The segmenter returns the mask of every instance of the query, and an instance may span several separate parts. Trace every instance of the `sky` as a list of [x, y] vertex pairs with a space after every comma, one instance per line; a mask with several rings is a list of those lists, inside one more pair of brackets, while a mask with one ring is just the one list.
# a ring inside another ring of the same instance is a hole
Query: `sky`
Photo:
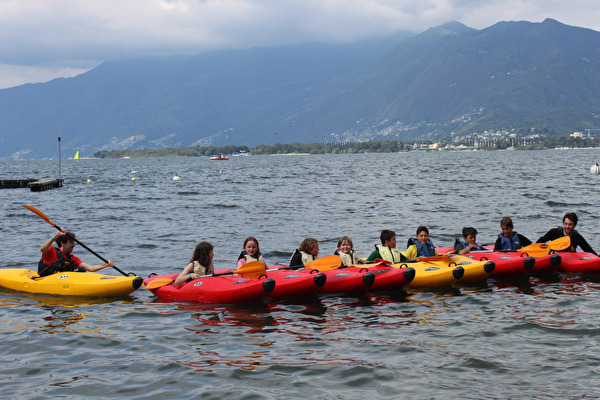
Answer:
[[305, 0], [0, 0], [0, 89], [28, 83], [45, 82], [57, 77], [68, 77], [78, 75], [108, 60], [145, 56], [159, 56], [179, 54], [196, 54], [206, 50], [294, 44], [311, 41], [339, 43], [386, 36], [402, 31], [418, 33], [451, 21], [458, 21], [472, 28], [482, 29], [501, 21], [521, 21], [540, 22], [549, 17], [566, 24], [600, 31], [600, 7], [597, 0]]

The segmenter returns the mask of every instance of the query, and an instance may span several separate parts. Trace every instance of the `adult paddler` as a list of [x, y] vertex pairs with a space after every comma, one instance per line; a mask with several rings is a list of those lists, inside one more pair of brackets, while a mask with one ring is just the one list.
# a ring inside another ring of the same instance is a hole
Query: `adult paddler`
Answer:
[[[92, 265], [86, 263], [82, 261], [77, 257], [71, 254], [75, 245], [75, 234], [71, 232], [67, 232], [64, 228], [60, 228], [56, 233], [42, 244], [40, 248], [42, 254], [42, 258], [38, 265], [38, 275], [44, 276], [59, 272], [74, 271], [85, 272], [83, 271], [95, 272], [107, 267], [114, 267], [113, 261], [108, 260], [107, 263]], [[52, 246], [52, 242], [56, 242], [57, 247]]]
[[570, 252], [575, 252], [578, 246], [581, 247], [582, 251], [590, 253], [597, 254], [582, 236], [575, 229], [576, 224], [577, 226], [578, 218], [574, 212], [567, 212], [563, 217], [563, 226], [550, 229], [547, 233], [538, 239], [536, 243], [544, 243], [565, 236], [570, 237], [570, 246], [566, 249], [561, 251]]

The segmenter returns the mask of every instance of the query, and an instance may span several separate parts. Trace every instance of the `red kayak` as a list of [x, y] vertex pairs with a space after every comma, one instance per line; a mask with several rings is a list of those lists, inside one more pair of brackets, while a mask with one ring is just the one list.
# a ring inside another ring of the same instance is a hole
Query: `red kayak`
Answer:
[[404, 288], [406, 286], [414, 279], [416, 273], [414, 268], [396, 268], [391, 265], [391, 263], [377, 263], [378, 264], [352, 265], [348, 267], [351, 270], [357, 271], [366, 270], [371, 272], [375, 275], [375, 279], [372, 285], [367, 289], [370, 291], [392, 291]]
[[364, 293], [372, 286], [375, 280], [375, 274], [364, 268], [359, 269], [349, 268], [345, 267], [323, 271], [327, 278], [324, 286], [321, 288], [320, 293]]
[[[177, 286], [170, 284], [165, 285], [151, 290], [153, 294], [162, 299], [168, 299], [184, 301], [196, 301], [206, 303], [250, 303], [260, 301], [269, 295], [275, 288], [275, 280], [271, 278], [265, 279], [250, 279], [239, 276], [231, 275], [223, 276], [210, 276], [199, 278]], [[177, 278], [178, 274], [172, 274], [168, 275], [157, 275], [149, 277], [144, 280], [144, 286], [156, 279], [161, 278], [167, 278], [173, 280]]]
[[267, 270], [267, 276], [275, 280], [275, 289], [270, 293], [269, 297], [274, 298], [288, 298], [305, 297], [317, 294], [326, 283], [327, 277], [324, 273], [311, 269], [305, 269], [291, 270], [283, 266], [281, 267], [270, 267], [271, 269]]
[[[490, 277], [495, 278], [506, 278], [522, 276], [529, 274], [539, 274], [552, 273], [556, 272], [560, 264], [561, 256], [558, 254], [549, 254], [543, 257], [532, 257], [527, 254], [516, 251], [495, 251], [486, 250], [482, 251], [472, 251], [463, 255], [474, 260], [491, 260], [495, 262], [495, 268]], [[448, 251], [452, 251], [452, 248], [438, 248], [438, 252]]]
[[560, 252], [561, 262], [559, 268], [559, 272], [569, 272], [595, 274], [600, 273], [600, 258], [592, 253], [580, 252]]

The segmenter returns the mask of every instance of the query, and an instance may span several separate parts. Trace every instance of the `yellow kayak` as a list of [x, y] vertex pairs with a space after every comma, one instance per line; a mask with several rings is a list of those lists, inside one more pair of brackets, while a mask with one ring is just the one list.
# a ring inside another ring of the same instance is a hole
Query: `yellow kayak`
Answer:
[[0, 286], [9, 289], [33, 293], [39, 293], [60, 295], [79, 296], [101, 297], [120, 296], [128, 294], [139, 288], [143, 282], [143, 278], [136, 276], [117, 276], [107, 275], [91, 272], [67, 272], [57, 273], [39, 278], [37, 272], [30, 269], [8, 269], [0, 269]]
[[449, 256], [437, 256], [424, 258], [425, 261], [408, 262], [399, 264], [394, 264], [394, 267], [401, 268], [412, 267], [415, 271], [415, 276], [408, 286], [414, 288], [435, 288], [448, 287], [456, 284], [471, 283], [483, 281], [493, 272], [495, 265], [492, 261], [476, 261], [462, 256], [453, 255]]

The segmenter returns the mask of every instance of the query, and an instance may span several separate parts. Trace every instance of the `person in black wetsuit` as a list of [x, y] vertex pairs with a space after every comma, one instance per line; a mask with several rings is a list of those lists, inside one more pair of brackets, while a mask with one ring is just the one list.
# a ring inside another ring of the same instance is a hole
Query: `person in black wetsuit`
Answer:
[[585, 252], [597, 254], [582, 236], [574, 229], [578, 221], [577, 215], [573, 212], [568, 212], [563, 217], [563, 226], [550, 229], [547, 233], [538, 239], [536, 243], [543, 243], [560, 238], [561, 237], [566, 236], [570, 237], [571, 241], [570, 247], [561, 251], [568, 252], [575, 252], [578, 246]]

